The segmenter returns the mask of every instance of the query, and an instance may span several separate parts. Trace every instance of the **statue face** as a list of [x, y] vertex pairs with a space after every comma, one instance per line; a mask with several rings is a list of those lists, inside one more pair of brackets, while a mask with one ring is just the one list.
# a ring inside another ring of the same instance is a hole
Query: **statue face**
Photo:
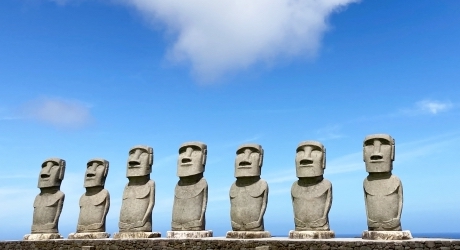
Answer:
[[235, 168], [235, 177], [240, 177], [261, 176], [261, 170], [263, 159], [263, 150], [260, 145], [254, 144], [246, 144], [248, 145], [243, 145], [238, 149], [236, 153]]
[[184, 177], [198, 174], [203, 173], [206, 161], [207, 151], [207, 146], [204, 144], [196, 142], [192, 142], [190, 143], [185, 143], [180, 147], [179, 151], [179, 155], [177, 163], [177, 176]]
[[325, 164], [325, 151], [324, 147], [321, 143], [312, 141], [310, 142], [302, 142], [297, 148], [296, 156], [295, 160], [296, 168], [296, 173], [297, 177], [311, 177], [320, 176], [324, 174]]
[[64, 177], [65, 167], [65, 161], [61, 159], [55, 158], [51, 158], [53, 159], [47, 159], [42, 165], [42, 167], [40, 173], [38, 184], [38, 188], [55, 187], [59, 187]]
[[388, 135], [382, 134], [373, 135], [367, 136], [364, 142], [363, 149], [363, 155], [366, 167], [366, 171], [370, 173], [375, 172], [390, 172], [392, 169], [392, 163], [394, 159], [394, 140]]
[[109, 165], [108, 161], [101, 159], [95, 159], [88, 161], [86, 170], [85, 177], [84, 187], [89, 187], [104, 186], [106, 177], [108, 172]]
[[128, 163], [127, 170], [127, 177], [132, 177], [149, 175], [151, 173], [151, 169], [153, 162], [153, 148], [146, 146], [136, 146], [131, 149], [129, 153]]

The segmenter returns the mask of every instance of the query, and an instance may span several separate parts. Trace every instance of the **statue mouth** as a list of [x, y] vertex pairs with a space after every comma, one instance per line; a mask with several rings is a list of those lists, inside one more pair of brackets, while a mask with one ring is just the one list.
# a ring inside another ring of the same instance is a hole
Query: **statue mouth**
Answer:
[[140, 166], [140, 162], [136, 161], [129, 161], [128, 165], [129, 163], [129, 168], [139, 168]]
[[40, 175], [41, 179], [47, 179], [51, 176], [48, 174], [42, 174]]
[[95, 177], [95, 174], [90, 173], [86, 175], [87, 178], [91, 178]]
[[243, 161], [239, 163], [238, 168], [243, 169], [247, 168], [251, 168], [251, 164], [252, 165], [250, 162], [246, 161]]
[[372, 155], [370, 158], [371, 161], [383, 161], [383, 156], [379, 155]]
[[303, 159], [299, 162], [300, 164], [300, 166], [305, 167], [313, 167], [313, 160], [307, 159]]
[[192, 160], [189, 158], [182, 158], [181, 162], [181, 166], [191, 166], [192, 164]]

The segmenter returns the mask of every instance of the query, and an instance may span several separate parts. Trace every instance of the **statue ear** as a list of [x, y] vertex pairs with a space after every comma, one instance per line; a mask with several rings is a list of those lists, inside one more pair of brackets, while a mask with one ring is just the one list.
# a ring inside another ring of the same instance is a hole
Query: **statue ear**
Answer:
[[105, 168], [103, 176], [106, 177], [107, 177], [108, 172], [109, 168], [109, 163], [107, 160], [105, 163]]
[[262, 167], [263, 163], [263, 160], [264, 152], [262, 148], [260, 151], [259, 166], [260, 167]]
[[326, 150], [327, 149], [323, 148], [323, 155], [322, 164], [322, 168], [325, 169], [326, 167]]
[[391, 161], [394, 161], [395, 157], [395, 146], [394, 139], [391, 146]]
[[203, 168], [206, 164], [207, 156], [207, 149], [205, 149], [207, 148], [203, 149], [202, 158]]
[[61, 182], [64, 178], [66, 164], [65, 160], [61, 160], [60, 165], [59, 180], [61, 180]]
[[151, 166], [153, 165], [153, 148], [149, 148], [149, 163], [148, 161], [150, 167]]

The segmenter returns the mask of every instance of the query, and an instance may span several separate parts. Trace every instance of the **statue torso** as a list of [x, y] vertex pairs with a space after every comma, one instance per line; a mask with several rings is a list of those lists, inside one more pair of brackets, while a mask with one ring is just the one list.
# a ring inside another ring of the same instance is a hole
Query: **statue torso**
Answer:
[[[135, 227], [134, 224], [143, 220], [144, 216], [151, 211], [147, 211], [149, 204], [155, 202], [150, 198], [151, 192], [155, 192], [154, 188], [154, 184], [153, 180], [149, 180], [146, 184], [142, 185], [127, 185], [123, 193], [123, 197], [120, 215], [120, 228], [123, 224], [124, 229], [131, 229]], [[151, 224], [151, 215], [148, 219], [146, 224]], [[122, 231], [122, 228], [119, 229]]]
[[[379, 179], [369, 180], [369, 177], [364, 180], [364, 187], [366, 203], [366, 208], [368, 217], [368, 226], [379, 228], [383, 230], [386, 226], [382, 224], [398, 217], [399, 209], [399, 205], [403, 196], [400, 197], [398, 193], [400, 188], [402, 192], [402, 184], [398, 177], [391, 175], [391, 177], [387, 179]], [[369, 224], [370, 220], [371, 224]]]
[[[85, 231], [95, 232], [96, 231], [101, 231], [101, 232], [105, 231], [105, 228], [91, 229], [85, 227], [93, 224], [100, 223], [105, 224], [103, 220], [105, 219], [106, 213], [106, 208], [107, 202], [109, 198], [109, 192], [105, 189], [103, 189], [99, 192], [91, 196], [88, 196], [85, 194], [82, 195], [79, 201], [80, 211], [78, 223], [78, 227]], [[77, 228], [77, 232], [79, 231]]]
[[57, 233], [57, 225], [55, 229], [46, 229], [40, 230], [40, 226], [45, 226], [43, 225], [55, 223], [54, 222], [57, 215], [59, 218], [59, 214], [61, 212], [61, 208], [59, 208], [59, 203], [63, 203], [65, 196], [63, 192], [59, 191], [53, 194], [41, 194], [37, 195], [34, 201], [33, 226], [32, 233]]
[[265, 180], [261, 179], [251, 185], [239, 187], [234, 182], [230, 190], [231, 214], [231, 220], [236, 223], [243, 226], [246, 224], [257, 221], [261, 215], [265, 211], [262, 211], [263, 204], [267, 202], [266, 199], [264, 202], [264, 193], [268, 191], [268, 186]]
[[329, 207], [332, 201], [332, 195], [329, 195], [329, 201], [328, 198], [328, 193], [332, 191], [332, 185], [329, 180], [323, 179], [322, 181], [314, 185], [308, 186], [300, 186], [297, 181], [293, 183], [291, 190], [295, 221], [296, 226], [296, 230], [329, 230], [328, 217], [327, 219]]
[[205, 189], [207, 193], [207, 188], [208, 184], [204, 178], [201, 178], [197, 183], [190, 185], [180, 186], [178, 183], [175, 188], [175, 194], [173, 208], [173, 213], [172, 224], [173, 230], [204, 230], [204, 220], [200, 221], [202, 215], [203, 205], [206, 206], [207, 205], [202, 203], [205, 198]]

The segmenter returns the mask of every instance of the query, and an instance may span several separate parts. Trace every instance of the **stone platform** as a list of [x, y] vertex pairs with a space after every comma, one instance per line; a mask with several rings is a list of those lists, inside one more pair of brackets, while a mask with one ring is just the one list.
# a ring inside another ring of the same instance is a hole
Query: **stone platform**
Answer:
[[412, 237], [411, 232], [407, 230], [403, 231], [367, 231], [367, 230], [362, 232], [362, 239], [369, 240], [405, 240], [412, 239]]
[[63, 239], [63, 236], [58, 233], [46, 233], [42, 234], [26, 234], [23, 238], [24, 241], [30, 241], [45, 240], [62, 239]]
[[334, 231], [299, 231], [292, 230], [288, 232], [290, 233], [289, 234], [288, 238], [291, 239], [326, 239], [335, 238], [335, 234]]
[[213, 232], [210, 230], [203, 230], [201, 231], [167, 231], [167, 238], [182, 239], [205, 238], [206, 237], [213, 237]]
[[159, 232], [118, 232], [113, 234], [113, 239], [140, 239], [157, 238], [161, 237], [161, 233]]
[[209, 237], [197, 239], [174, 239], [160, 238], [138, 239], [94, 239], [88, 240], [84, 239], [74, 240], [67, 239], [24, 241], [0, 241], [0, 250], [69, 250], [90, 249], [94, 250], [123, 249], [142, 249], [161, 250], [165, 249], [176, 250], [203, 249], [242, 249], [253, 250], [266, 249], [270, 250], [293, 249], [303, 249], [307, 250], [316, 249], [345, 249], [349, 250], [378, 249], [401, 249], [410, 250], [425, 249], [429, 250], [442, 249], [460, 249], [460, 240], [456, 239], [422, 238], [418, 238], [407, 240], [364, 240], [360, 238], [308, 239], [289, 239], [286, 237], [277, 237], [258, 239], [231, 239], [223, 237]]
[[94, 232], [92, 233], [72, 233], [68, 235], [68, 239], [100, 239], [109, 238], [110, 236], [110, 234], [105, 232]]
[[271, 238], [271, 235], [269, 231], [228, 231], [226, 235], [226, 238], [239, 239], [250, 239], [267, 238]]

